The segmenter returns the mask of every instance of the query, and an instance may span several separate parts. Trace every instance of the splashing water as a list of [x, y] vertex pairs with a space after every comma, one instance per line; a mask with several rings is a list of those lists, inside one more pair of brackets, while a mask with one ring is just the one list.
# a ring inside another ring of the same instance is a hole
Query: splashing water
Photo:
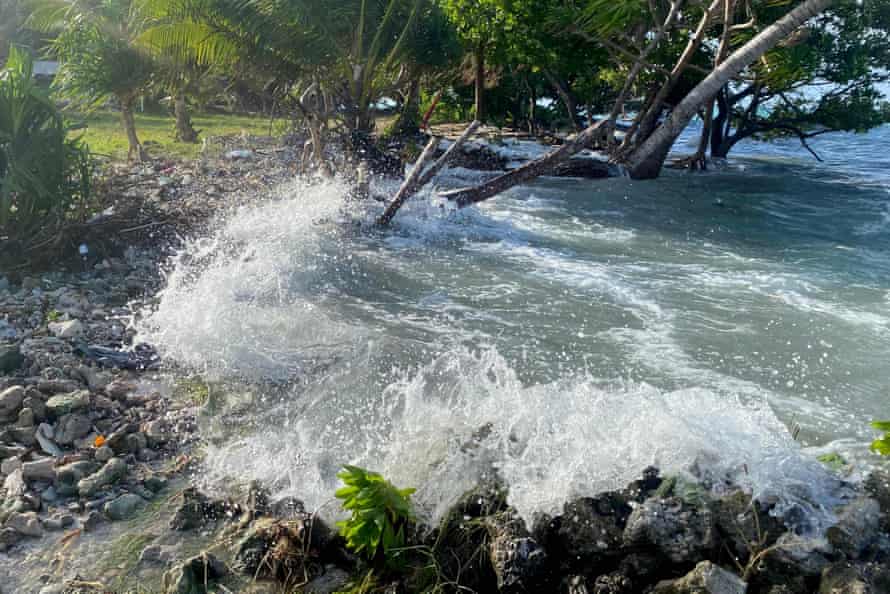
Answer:
[[[157, 345], [168, 358], [238, 384], [237, 427], [209, 424], [205, 480], [211, 485], [256, 478], [317, 508], [331, 500], [339, 467], [350, 462], [381, 470], [401, 486], [419, 486], [417, 499], [433, 517], [479, 480], [496, 474], [509, 484], [511, 501], [525, 517], [559, 508], [568, 498], [623, 486], [652, 463], [666, 472], [692, 471], [718, 485], [730, 479], [818, 524], [830, 520], [830, 509], [842, 492], [840, 481], [814, 460], [812, 447], [829, 448], [866, 462], [867, 421], [884, 413], [881, 390], [890, 384], [890, 313], [890, 229], [868, 223], [885, 218], [888, 195], [872, 178], [858, 186], [801, 166], [749, 159], [736, 168], [705, 176], [668, 175], [657, 182], [548, 180], [457, 213], [425, 193], [399, 214], [397, 227], [384, 233], [370, 228], [374, 207], [343, 202], [346, 188], [338, 182], [289, 185], [271, 197], [221, 220], [216, 232], [187, 246], [177, 258], [155, 309], [141, 322], [141, 339]], [[786, 427], [799, 422], [806, 449], [792, 439]]]

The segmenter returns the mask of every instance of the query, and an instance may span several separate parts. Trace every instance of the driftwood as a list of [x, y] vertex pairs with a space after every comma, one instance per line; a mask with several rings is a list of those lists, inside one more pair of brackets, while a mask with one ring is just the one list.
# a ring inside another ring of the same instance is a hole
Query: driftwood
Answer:
[[429, 169], [424, 170], [426, 164], [433, 156], [441, 140], [436, 137], [432, 138], [417, 161], [411, 173], [406, 179], [384, 212], [377, 220], [378, 225], [385, 226], [390, 223], [398, 211], [408, 199], [430, 182], [447, 163], [453, 155], [478, 128], [482, 124], [478, 121], [473, 121], [461, 135], [433, 164]]
[[464, 188], [443, 192], [441, 196], [456, 202], [459, 207], [464, 207], [487, 199], [518, 185], [554, 171], [559, 166], [565, 162], [572, 156], [587, 147], [599, 135], [601, 128], [607, 125], [608, 120], [601, 120], [586, 128], [576, 136], [545, 156], [527, 163], [516, 169], [474, 187]]

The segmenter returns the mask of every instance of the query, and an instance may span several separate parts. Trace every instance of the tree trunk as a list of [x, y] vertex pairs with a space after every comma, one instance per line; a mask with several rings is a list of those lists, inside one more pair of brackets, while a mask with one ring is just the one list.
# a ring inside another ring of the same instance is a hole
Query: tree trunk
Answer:
[[485, 78], [485, 44], [481, 41], [475, 49], [474, 63], [475, 67], [475, 120], [479, 121], [483, 121], [484, 113], [483, 103]]
[[716, 95], [720, 89], [749, 65], [761, 57], [769, 50], [784, 39], [805, 22], [825, 10], [833, 0], [806, 0], [780, 19], [762, 31], [747, 43], [736, 51], [724, 62], [700, 82], [674, 109], [662, 125], [632, 153], [628, 161], [630, 176], [636, 179], [651, 179], [657, 177], [674, 142], [704, 103]]
[[126, 134], [128, 142], [128, 160], [133, 161], [142, 162], [148, 158], [138, 138], [135, 125], [135, 121], [133, 109], [135, 101], [135, 97], [131, 96], [123, 97], [119, 95], [118, 99], [120, 103], [122, 124]]
[[391, 129], [391, 133], [396, 136], [409, 135], [414, 135], [418, 133], [420, 129], [420, 123], [421, 117], [418, 100], [420, 88], [420, 74], [418, 73], [411, 77], [408, 90], [406, 94], [404, 102], [398, 116]]
[[577, 113], [577, 104], [572, 94], [564, 82], [547, 69], [544, 69], [543, 72], [549, 83], [553, 86], [567, 110], [573, 128], [576, 132], [580, 132], [584, 127], [582, 122]]
[[464, 188], [441, 193], [443, 197], [456, 202], [459, 207], [463, 207], [485, 200], [510, 188], [549, 173], [572, 156], [587, 147], [600, 133], [600, 128], [608, 125], [608, 120], [601, 120], [595, 124], [585, 129], [573, 138], [541, 158], [529, 162], [520, 167], [477, 186], [469, 188]]
[[174, 109], [176, 132], [176, 140], [180, 142], [191, 143], [197, 142], [198, 138], [198, 133], [194, 128], [191, 121], [184, 93], [179, 92], [175, 95], [174, 104]]

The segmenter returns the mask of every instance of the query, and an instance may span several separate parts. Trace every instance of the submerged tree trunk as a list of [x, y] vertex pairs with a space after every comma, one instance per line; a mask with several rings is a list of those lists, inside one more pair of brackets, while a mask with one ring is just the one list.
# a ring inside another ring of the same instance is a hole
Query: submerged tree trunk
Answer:
[[119, 96], [118, 99], [120, 103], [121, 113], [121, 119], [128, 141], [128, 160], [141, 162], [147, 159], [147, 155], [137, 136], [134, 114], [133, 110], [135, 101], [135, 96]]
[[484, 42], [480, 42], [475, 49], [474, 61], [475, 73], [475, 104], [474, 108], [475, 114], [475, 120], [479, 121], [483, 121], [484, 111], [483, 101], [484, 97], [485, 73], [485, 46]]
[[806, 21], [822, 12], [831, 4], [833, 0], [806, 0], [777, 21], [763, 30], [747, 43], [732, 54], [728, 59], [715, 69], [697, 85], [690, 92], [672, 111], [663, 124], [632, 153], [628, 161], [630, 176], [636, 179], [651, 179], [657, 177], [673, 144], [703, 104], [717, 94], [720, 89], [749, 65], [761, 57], [769, 50], [783, 40]]
[[174, 99], [175, 131], [176, 141], [188, 143], [195, 143], [198, 139], [198, 133], [193, 127], [184, 93], [177, 92]]

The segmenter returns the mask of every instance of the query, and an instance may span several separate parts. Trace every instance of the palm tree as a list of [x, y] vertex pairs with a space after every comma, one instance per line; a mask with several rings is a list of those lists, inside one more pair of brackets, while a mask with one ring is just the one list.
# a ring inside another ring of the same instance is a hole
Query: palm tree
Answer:
[[60, 69], [54, 84], [61, 96], [69, 98], [87, 108], [98, 106], [113, 98], [120, 107], [122, 125], [127, 135], [130, 159], [144, 160], [145, 153], [137, 135], [134, 114], [135, 103], [150, 83], [154, 67], [151, 58], [139, 48], [136, 39], [140, 31], [140, 15], [134, 0], [33, 0], [32, 5], [33, 11], [28, 23], [41, 30], [58, 33], [51, 45], [51, 51], [60, 62]]

